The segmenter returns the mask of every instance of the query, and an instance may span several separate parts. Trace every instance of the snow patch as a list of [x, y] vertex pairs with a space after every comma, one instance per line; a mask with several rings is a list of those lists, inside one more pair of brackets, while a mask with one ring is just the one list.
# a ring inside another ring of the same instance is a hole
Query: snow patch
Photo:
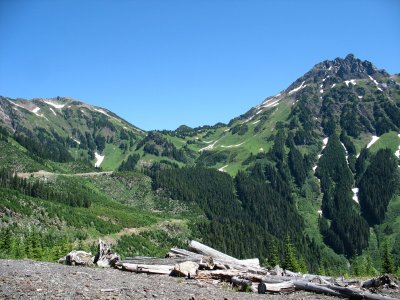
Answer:
[[371, 79], [370, 80], [374, 82], [376, 86], [377, 84], [377, 87], [379, 83], [371, 76], [369, 75], [367, 76]]
[[7, 99], [11, 104], [21, 108], [27, 109], [26, 108], [8, 99]]
[[204, 143], [209, 144], [215, 141], [213, 140], [209, 141], [203, 141]]
[[301, 89], [305, 87], [307, 85], [304, 85], [305, 81], [303, 81], [299, 87], [292, 89], [294, 90], [289, 91], [288, 95], [289, 93], [289, 95], [295, 92], [296, 92]]
[[349, 83], [353, 84], [351, 85], [356, 85], [356, 81], [353, 79], [349, 80], [346, 80], [345, 82], [346, 86], [349, 86]]
[[327, 138], [324, 138], [322, 142], [323, 142], [322, 150], [325, 149], [326, 146], [328, 142], [329, 138], [330, 137], [325, 137]]
[[371, 147], [371, 146], [380, 138], [376, 136], [372, 136], [372, 140], [370, 142], [367, 146], [367, 149]]
[[331, 88], [333, 88], [337, 85], [336, 84], [337, 83], [332, 84]]
[[261, 147], [260, 149], [259, 147], [259, 152], [263, 152], [264, 150], [265, 149]]
[[101, 109], [94, 108], [94, 110], [103, 114], [109, 117], [111, 116], [108, 114], [108, 113]]
[[256, 115], [254, 115], [250, 117], [243, 122], [244, 123], [246, 123], [252, 120]]
[[31, 110], [26, 107], [25, 107], [10, 100], [8, 100], [10, 103], [16, 106], [24, 109], [29, 111], [29, 112], [33, 113], [38, 116], [41, 117], [46, 118], [44, 119], [49, 120], [42, 114], [40, 114], [38, 113], [40, 109], [39, 107], [35, 107], [35, 108]]
[[41, 117], [47, 120], [49, 120], [43, 115], [45, 114], [39, 114], [40, 109], [39, 107], [35, 107], [31, 112], [38, 116], [39, 117]]
[[251, 123], [253, 124], [254, 125], [260, 122], [262, 120], [258, 120]]
[[358, 195], [359, 189], [360, 188], [352, 188], [353, 195], [352, 199], [356, 202], [359, 203]]
[[64, 104], [59, 104], [48, 101], [44, 101], [45, 103], [49, 105], [55, 107], [53, 108], [61, 109], [66, 105]]
[[[395, 154], [397, 158], [400, 158], [400, 145], [399, 145], [398, 149], [395, 153]], [[400, 138], [400, 134], [398, 134], [399, 139]]]
[[226, 172], [225, 169], [225, 168], [229, 166], [227, 165], [224, 166], [218, 169], [218, 171], [222, 172]]
[[39, 107], [35, 107], [32, 111], [34, 114], [38, 115], [38, 111], [41, 109]]
[[347, 155], [348, 153], [348, 152], [345, 146], [342, 142], [340, 142], [342, 146], [346, 153]]
[[74, 141], [79, 145], [82, 143], [80, 141], [76, 139], [71, 137], [72, 140]]
[[319, 216], [322, 216], [322, 212], [323, 214], [322, 210], [318, 210], [317, 212]]
[[321, 95], [324, 91], [323, 89], [320, 89], [320, 90]]
[[364, 97], [362, 96], [358, 96], [359, 99], [362, 99]]
[[322, 156], [322, 154], [319, 154], [318, 157], [319, 160]]
[[256, 112], [256, 115], [260, 114], [263, 110], [260, 110]]
[[278, 104], [279, 100], [276, 100], [272, 102], [268, 102], [268, 104], [261, 106], [265, 108], [270, 107], [276, 106]]
[[329, 72], [332, 68], [332, 67], [331, 65], [328, 69]]
[[312, 172], [315, 172], [317, 168], [317, 165], [313, 166], [312, 170], [314, 171]]
[[200, 149], [199, 152], [210, 150], [212, 150], [214, 146], [218, 141], [217, 139], [216, 141], [215, 141], [211, 144], [205, 147]]
[[95, 167], [100, 167], [100, 166], [103, 161], [105, 157], [105, 155], [103, 155], [103, 156], [99, 154], [96, 152], [95, 151], [95, 156], [96, 160]]
[[50, 107], [51, 112], [56, 116], [57, 115], [53, 109], [51, 108]]

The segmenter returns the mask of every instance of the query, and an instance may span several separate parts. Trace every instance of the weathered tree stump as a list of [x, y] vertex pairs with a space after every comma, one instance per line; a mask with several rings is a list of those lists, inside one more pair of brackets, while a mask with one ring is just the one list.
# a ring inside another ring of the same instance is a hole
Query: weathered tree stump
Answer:
[[98, 252], [95, 257], [94, 259], [94, 263], [101, 267], [114, 267], [116, 264], [120, 259], [119, 255], [116, 254], [111, 252], [111, 248], [103, 241], [99, 240], [98, 248]]

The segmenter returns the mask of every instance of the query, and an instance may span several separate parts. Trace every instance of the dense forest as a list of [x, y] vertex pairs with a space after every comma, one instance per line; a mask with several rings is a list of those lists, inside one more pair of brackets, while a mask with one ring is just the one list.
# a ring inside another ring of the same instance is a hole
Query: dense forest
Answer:
[[[281, 260], [285, 263], [284, 248], [294, 241], [297, 249], [295, 253], [296, 260], [303, 261], [303, 269], [318, 270], [318, 262], [311, 258], [320, 255], [318, 247], [314, 243], [303, 236], [304, 225], [289, 195], [281, 189], [281, 178], [274, 167], [257, 165], [249, 175], [240, 171], [235, 178], [215, 170], [201, 167], [162, 170], [154, 174], [154, 189], [164, 189], [171, 198], [196, 203], [204, 211], [207, 221], [196, 225], [200, 235], [205, 242], [225, 252], [238, 257], [261, 257], [271, 264]], [[281, 251], [269, 251], [272, 246]], [[267, 175], [274, 183], [266, 181]], [[283, 241], [281, 237], [286, 237]]]
[[26, 179], [18, 177], [14, 172], [8, 169], [0, 169], [0, 188], [6, 188], [18, 191], [25, 195], [37, 198], [59, 202], [74, 207], [89, 207], [94, 196], [87, 190], [81, 189], [75, 185], [69, 186], [68, 190], [60, 191], [59, 188], [50, 185], [45, 182], [38, 180], [30, 181]]

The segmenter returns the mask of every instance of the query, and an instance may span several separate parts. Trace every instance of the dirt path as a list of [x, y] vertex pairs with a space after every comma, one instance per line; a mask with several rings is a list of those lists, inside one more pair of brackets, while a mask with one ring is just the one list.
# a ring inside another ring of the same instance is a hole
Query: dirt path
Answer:
[[108, 244], [112, 245], [116, 244], [117, 240], [123, 236], [125, 235], [140, 234], [141, 232], [154, 230], [162, 227], [169, 224], [177, 224], [185, 222], [184, 220], [178, 219], [172, 219], [168, 220], [164, 220], [154, 224], [147, 227], [124, 228], [123, 228], [120, 232], [107, 235], [101, 236], [97, 238], [89, 238], [84, 241], [88, 244], [97, 243], [99, 238], [100, 239], [104, 241]]
[[42, 170], [39, 171], [30, 173], [17, 173], [17, 176], [21, 178], [38, 177], [47, 177], [45, 178], [60, 176], [71, 176], [90, 177], [106, 175], [110, 175], [114, 172], [110, 171], [104, 172], [96, 172], [82, 173], [70, 174], [54, 173]]

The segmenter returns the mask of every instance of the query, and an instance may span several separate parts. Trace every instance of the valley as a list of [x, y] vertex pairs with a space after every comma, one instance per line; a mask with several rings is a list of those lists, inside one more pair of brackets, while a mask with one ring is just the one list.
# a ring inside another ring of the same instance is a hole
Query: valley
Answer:
[[[161, 256], [172, 246], [184, 247], [188, 239], [198, 239], [222, 251], [239, 258], [259, 257], [265, 266], [282, 265], [293, 270], [323, 274], [361, 276], [400, 272], [400, 207], [399, 184], [400, 114], [400, 77], [376, 68], [370, 61], [363, 61], [351, 55], [319, 63], [287, 88], [225, 124], [221, 123], [193, 128], [183, 125], [174, 130], [144, 131], [106, 109], [63, 97], [29, 100], [0, 97], [0, 258], [29, 258], [53, 262], [72, 248], [93, 250], [99, 238], [108, 240], [122, 257], [136, 255]], [[295, 261], [289, 261], [287, 254], [294, 249]]]

